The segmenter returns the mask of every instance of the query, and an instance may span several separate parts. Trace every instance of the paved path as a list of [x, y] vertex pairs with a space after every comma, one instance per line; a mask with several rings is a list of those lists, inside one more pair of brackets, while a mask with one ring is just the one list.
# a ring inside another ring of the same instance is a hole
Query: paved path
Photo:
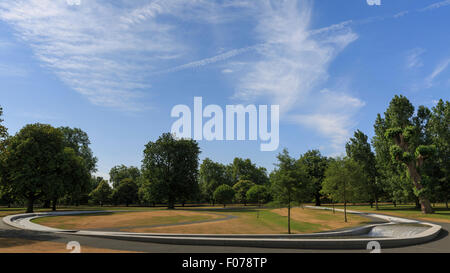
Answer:
[[[71, 241], [78, 241], [82, 246], [111, 249], [115, 250], [144, 252], [153, 253], [334, 253], [338, 252], [355, 253], [365, 253], [370, 252], [367, 250], [316, 250], [294, 249], [261, 248], [243, 247], [202, 246], [184, 245], [158, 244], [157, 243], [137, 242], [109, 239], [79, 236], [67, 234], [54, 234], [16, 229], [7, 225], [0, 221], [0, 237], [45, 241], [64, 243]], [[450, 224], [446, 223], [436, 223], [442, 226], [443, 229], [437, 239], [424, 244], [399, 248], [382, 249], [382, 253], [450, 253], [450, 235], [449, 237]]]

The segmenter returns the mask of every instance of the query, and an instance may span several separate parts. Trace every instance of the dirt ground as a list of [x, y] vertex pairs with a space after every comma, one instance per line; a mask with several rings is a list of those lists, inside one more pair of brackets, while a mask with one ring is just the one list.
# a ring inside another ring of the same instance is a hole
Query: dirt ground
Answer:
[[[286, 233], [287, 223], [276, 223], [272, 221], [265, 221], [264, 217], [256, 218], [255, 213], [251, 214], [235, 214], [238, 218], [217, 222], [170, 226], [164, 227], [144, 228], [137, 228], [123, 229], [123, 231], [136, 232], [163, 233], [209, 234], [281, 234]], [[368, 220], [360, 216], [348, 215], [349, 222], [345, 223], [342, 213], [333, 214], [332, 212], [312, 210], [308, 209], [295, 208], [291, 210], [291, 220], [314, 225], [310, 229], [306, 228], [305, 232], [294, 231], [297, 233], [304, 233], [324, 231], [343, 228], [352, 227], [365, 224]], [[287, 216], [287, 209], [275, 209], [270, 211], [278, 214], [282, 216]]]
[[79, 230], [84, 229], [96, 229], [116, 227], [123, 227], [130, 226], [134, 227], [139, 226], [147, 226], [169, 224], [184, 222], [207, 220], [213, 220], [221, 217], [220, 215], [182, 210], [153, 210], [155, 211], [141, 212], [128, 212], [109, 214], [93, 215], [71, 216], [61, 216], [41, 218], [36, 221], [36, 223], [51, 227], [66, 229], [75, 229]]

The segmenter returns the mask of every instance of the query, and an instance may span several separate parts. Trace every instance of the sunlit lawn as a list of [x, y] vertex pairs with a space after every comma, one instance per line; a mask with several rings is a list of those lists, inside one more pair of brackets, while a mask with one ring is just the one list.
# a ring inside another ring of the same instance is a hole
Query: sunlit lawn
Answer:
[[[346, 207], [350, 210], [353, 210], [367, 212], [371, 212], [389, 215], [402, 217], [414, 219], [425, 220], [450, 223], [450, 210], [446, 208], [445, 204], [434, 204], [433, 208], [435, 212], [432, 214], [423, 214], [420, 210], [415, 208], [414, 204], [398, 204], [396, 207], [392, 204], [388, 204], [384, 203], [379, 205], [379, 209], [380, 210], [376, 211], [375, 204], [372, 209], [369, 205], [349, 205]], [[340, 205], [336, 205], [336, 208], [343, 208], [343, 204], [338, 204]], [[325, 206], [332, 207], [328, 204], [323, 205]]]

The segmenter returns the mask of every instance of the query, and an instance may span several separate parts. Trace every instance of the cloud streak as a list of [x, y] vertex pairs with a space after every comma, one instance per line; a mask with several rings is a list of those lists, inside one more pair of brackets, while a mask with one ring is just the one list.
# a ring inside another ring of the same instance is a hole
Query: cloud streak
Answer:
[[86, 97], [94, 104], [122, 109], [129, 111], [142, 110], [144, 106], [137, 103], [137, 99], [144, 95], [144, 90], [149, 88], [150, 84], [146, 78], [149, 70], [161, 61], [161, 56], [183, 54], [183, 48], [173, 35], [171, 25], [157, 22], [151, 18], [137, 22], [127, 22], [123, 20], [116, 20], [127, 10], [99, 1], [84, 1], [79, 5], [69, 5], [64, 1], [36, 0], [24, 0], [20, 1], [0, 1], [0, 19], [12, 25], [18, 38], [26, 43], [32, 48], [35, 55], [44, 65], [58, 75], [63, 82]]
[[443, 72], [449, 67], [450, 63], [450, 58], [448, 58], [437, 65], [433, 71], [425, 80], [425, 84], [427, 88], [431, 88], [434, 84], [435, 79]]

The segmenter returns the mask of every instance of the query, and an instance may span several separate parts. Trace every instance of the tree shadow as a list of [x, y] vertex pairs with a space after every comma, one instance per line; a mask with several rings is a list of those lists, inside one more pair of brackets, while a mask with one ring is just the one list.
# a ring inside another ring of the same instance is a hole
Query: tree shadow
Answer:
[[51, 241], [55, 241], [61, 238], [59, 236], [51, 235], [47, 233], [33, 232], [24, 231], [20, 230], [0, 230], [0, 239], [6, 239], [8, 241], [0, 240], [0, 248], [7, 248], [20, 246], [31, 245], [37, 242]]

